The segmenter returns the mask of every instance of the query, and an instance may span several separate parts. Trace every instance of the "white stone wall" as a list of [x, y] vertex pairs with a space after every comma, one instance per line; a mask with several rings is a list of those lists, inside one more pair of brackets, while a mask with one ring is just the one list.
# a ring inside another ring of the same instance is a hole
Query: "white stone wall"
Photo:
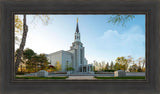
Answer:
[[62, 50], [60, 51], [58, 51], [54, 53], [48, 54], [47, 57], [49, 61], [50, 62], [52, 63], [50, 64], [55, 66], [57, 61], [61, 62], [59, 63], [62, 64]]
[[87, 59], [85, 57], [84, 59], [84, 65], [87, 65], [88, 63]]
[[66, 71], [67, 65], [67, 60], [68, 62], [68, 67], [72, 67], [72, 53], [65, 51], [63, 51], [62, 54], [62, 71]]
[[68, 50], [68, 52], [72, 53], [72, 66], [75, 70], [76, 69], [75, 58], [75, 49], [71, 50]]
[[[67, 62], [72, 63], [72, 53], [66, 51], [60, 50], [62, 51], [58, 51], [54, 53], [48, 54], [47, 57], [49, 61], [50, 63], [51, 61], [51, 65], [55, 66], [57, 61], [60, 62], [62, 70], [64, 73], [66, 70], [66, 64], [67, 66], [66, 62], [69, 61]], [[69, 65], [71, 65], [70, 63]]]

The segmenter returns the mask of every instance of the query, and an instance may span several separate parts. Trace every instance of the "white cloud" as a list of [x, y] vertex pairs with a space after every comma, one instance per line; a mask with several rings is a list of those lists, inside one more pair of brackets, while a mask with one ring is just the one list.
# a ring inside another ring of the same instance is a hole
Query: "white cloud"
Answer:
[[126, 56], [131, 55], [136, 57], [140, 56], [145, 55], [145, 36], [144, 31], [140, 28], [142, 27], [137, 26], [133, 26], [133, 27], [126, 31], [120, 32], [119, 32], [115, 30], [108, 30], [100, 37], [98, 41], [99, 45], [103, 46], [104, 51], [106, 48], [106, 53], [110, 55], [111, 56], [117, 56], [121, 55], [122, 56]]

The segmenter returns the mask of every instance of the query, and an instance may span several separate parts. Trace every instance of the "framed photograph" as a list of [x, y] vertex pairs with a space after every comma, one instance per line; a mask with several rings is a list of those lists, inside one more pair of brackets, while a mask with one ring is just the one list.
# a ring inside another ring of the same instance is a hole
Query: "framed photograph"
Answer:
[[1, 45], [0, 49], [1, 53], [1, 80], [1, 94], [19, 94], [24, 93], [43, 94], [45, 93], [50, 94], [54, 93], [61, 94], [68, 94], [72, 93], [79, 94], [95, 94], [99, 93], [104, 94], [118, 94], [116, 93], [125, 94], [160, 94], [159, 87], [160, 83], [159, 76], [159, 60], [158, 56], [160, 55], [159, 50], [159, 10], [158, 6], [159, 2], [155, 2], [148, 0], [145, 2], [137, 1], [133, 2], [128, 0], [119, 2], [119, 0], [111, 1], [102, 0], [98, 1], [95, 0], [91, 1], [60, 1], [56, 0], [52, 1], [25, 1], [21, 2], [15, 1], [1, 1], [1, 29], [0, 33], [1, 37]]

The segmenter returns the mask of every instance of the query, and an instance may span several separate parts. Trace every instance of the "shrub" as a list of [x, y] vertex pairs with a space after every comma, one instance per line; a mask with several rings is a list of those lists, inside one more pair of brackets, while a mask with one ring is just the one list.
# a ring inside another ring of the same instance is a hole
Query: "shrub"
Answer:
[[106, 72], [114, 72], [116, 70], [103, 70]]
[[142, 72], [142, 69], [140, 68], [138, 68], [137, 72]]
[[17, 72], [16, 75], [24, 75], [26, 73], [22, 72]]

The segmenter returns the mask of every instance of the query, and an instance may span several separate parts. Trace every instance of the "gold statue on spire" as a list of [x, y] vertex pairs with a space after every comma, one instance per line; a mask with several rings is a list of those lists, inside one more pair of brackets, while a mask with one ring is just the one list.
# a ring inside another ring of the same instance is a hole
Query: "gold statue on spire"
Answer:
[[78, 16], [77, 18], [77, 24], [78, 22]]

